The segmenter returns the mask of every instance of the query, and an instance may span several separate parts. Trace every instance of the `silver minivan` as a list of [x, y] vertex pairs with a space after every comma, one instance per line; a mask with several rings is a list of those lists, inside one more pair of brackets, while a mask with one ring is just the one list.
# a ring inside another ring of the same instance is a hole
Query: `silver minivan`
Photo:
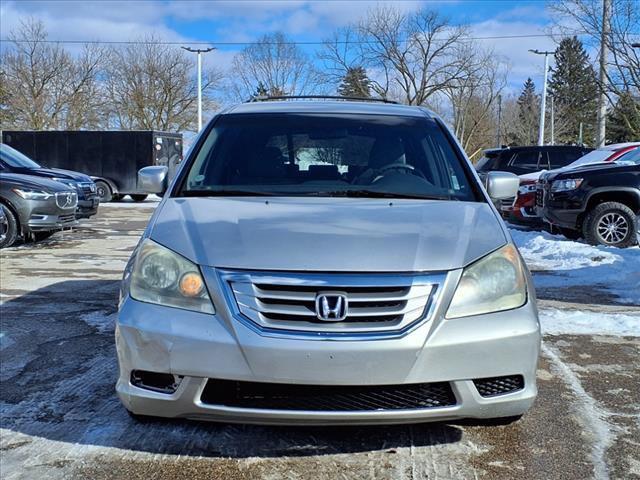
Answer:
[[217, 115], [200, 134], [174, 181], [168, 186], [165, 167], [146, 167], [139, 172], [139, 183], [146, 192], [165, 194], [125, 269], [115, 338], [120, 369], [116, 390], [122, 402], [132, 414], [248, 423], [313, 425], [399, 423], [459, 419], [518, 419], [532, 404], [537, 393], [535, 375], [540, 346], [540, 332], [534, 290], [528, 270], [492, 202], [515, 195], [519, 179], [510, 173], [491, 172], [482, 184], [453, 136], [437, 116], [423, 108], [362, 101], [291, 99], [247, 102]]

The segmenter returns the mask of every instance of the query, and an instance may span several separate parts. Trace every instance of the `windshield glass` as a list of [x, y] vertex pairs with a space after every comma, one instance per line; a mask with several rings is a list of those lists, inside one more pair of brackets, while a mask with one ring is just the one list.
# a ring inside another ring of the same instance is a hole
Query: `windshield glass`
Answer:
[[622, 155], [622, 156], [615, 160], [615, 164], [630, 165], [640, 165], [640, 148], [637, 148]]
[[26, 168], [31, 169], [36, 168], [40, 168], [40, 165], [35, 162], [20, 152], [5, 144], [0, 144], [0, 158], [6, 163], [10, 166], [17, 168]]
[[220, 118], [208, 135], [189, 170], [178, 194], [183, 196], [240, 195], [292, 195], [405, 197], [451, 199], [477, 201], [460, 159], [436, 122], [427, 118], [386, 116], [289, 114], [226, 115]]
[[609, 157], [615, 153], [615, 150], [605, 149], [598, 149], [590, 152], [567, 166], [566, 168], [572, 168], [577, 166], [589, 164], [594, 163], [598, 163], [606, 161]]

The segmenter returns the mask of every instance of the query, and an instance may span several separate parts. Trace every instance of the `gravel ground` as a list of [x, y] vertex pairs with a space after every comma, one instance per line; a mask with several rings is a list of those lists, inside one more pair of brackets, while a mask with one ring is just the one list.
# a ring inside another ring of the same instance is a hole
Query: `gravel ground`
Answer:
[[[1, 479], [111, 478], [132, 480], [154, 478], [225, 479], [445, 479], [449, 478], [534, 479], [640, 478], [640, 338], [594, 335], [546, 335], [538, 373], [540, 395], [534, 407], [520, 422], [507, 426], [476, 425], [464, 422], [385, 427], [298, 428], [245, 426], [162, 420], [139, 423], [129, 418], [113, 392], [117, 369], [113, 336], [119, 278], [128, 256], [152, 212], [153, 203], [126, 207], [102, 206], [98, 216], [72, 232], [58, 233], [45, 242], [6, 249], [0, 255], [0, 414], [0, 475]], [[593, 297], [590, 304], [577, 291], [570, 304], [542, 291], [541, 306], [566, 309], [587, 309], [593, 312], [623, 311], [640, 317], [640, 309], [617, 305], [608, 298]]]

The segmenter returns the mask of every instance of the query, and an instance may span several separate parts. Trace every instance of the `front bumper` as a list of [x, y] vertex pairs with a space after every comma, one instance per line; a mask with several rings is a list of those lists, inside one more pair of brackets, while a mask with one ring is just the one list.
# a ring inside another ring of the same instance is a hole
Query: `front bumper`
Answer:
[[78, 204], [76, 214], [77, 219], [87, 219], [96, 214], [98, 210], [99, 202], [99, 197], [95, 196], [96, 197], [80, 200], [78, 200]]
[[[126, 408], [137, 414], [259, 424], [306, 424], [310, 425], [404, 423], [471, 418], [495, 418], [522, 414], [531, 406], [537, 393], [535, 375], [540, 345], [540, 333], [534, 297], [519, 309], [485, 315], [449, 320], [443, 318], [459, 276], [450, 274], [431, 319], [399, 338], [368, 340], [326, 340], [264, 336], [235, 319], [224, 305], [222, 296], [212, 289], [212, 299], [218, 308], [216, 316], [142, 303], [128, 297], [122, 302], [116, 329], [116, 341], [120, 370], [116, 390]], [[304, 385], [362, 386], [449, 382], [456, 398], [455, 405], [416, 409], [343, 411], [281, 410], [214, 405], [202, 401], [201, 396], [208, 379], [224, 379], [241, 381]], [[175, 393], [161, 393], [131, 384], [132, 370], [170, 373], [183, 377]], [[514, 392], [488, 398], [481, 396], [474, 385], [473, 379], [522, 374], [525, 387]]]

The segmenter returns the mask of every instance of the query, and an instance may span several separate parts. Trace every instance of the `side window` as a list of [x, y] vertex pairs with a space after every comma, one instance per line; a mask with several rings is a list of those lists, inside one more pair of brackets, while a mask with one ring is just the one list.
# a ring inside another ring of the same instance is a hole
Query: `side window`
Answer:
[[551, 169], [561, 168], [568, 165], [576, 160], [582, 156], [580, 151], [576, 150], [571, 150], [567, 151], [561, 151], [549, 152], [550, 161], [550, 165]]
[[517, 153], [511, 161], [511, 165], [517, 167], [534, 170], [538, 168], [538, 161], [540, 155], [538, 151], [525, 151]]

